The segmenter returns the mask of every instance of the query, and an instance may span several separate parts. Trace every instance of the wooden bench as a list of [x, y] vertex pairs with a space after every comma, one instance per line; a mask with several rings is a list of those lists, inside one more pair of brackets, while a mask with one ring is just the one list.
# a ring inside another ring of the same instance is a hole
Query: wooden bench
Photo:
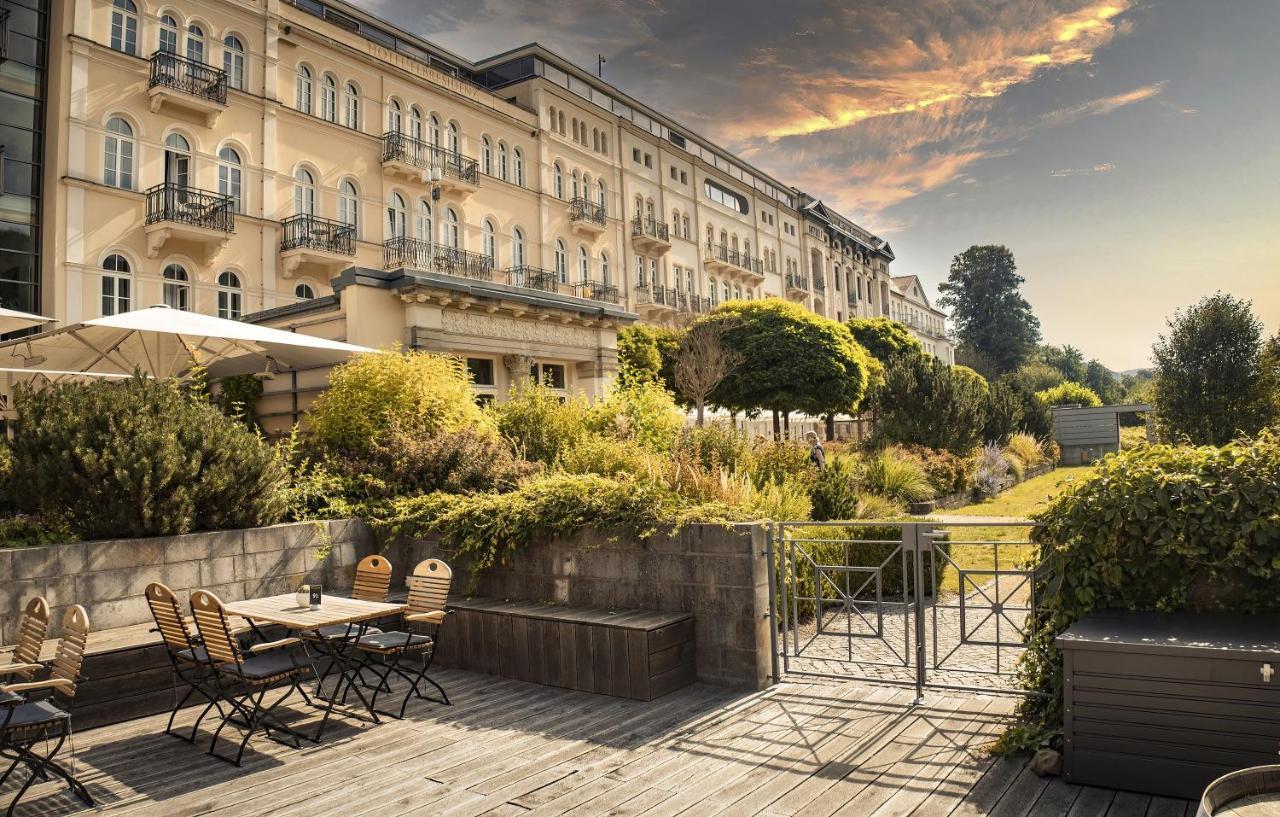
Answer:
[[648, 701], [691, 683], [695, 680], [694, 651], [694, 622], [691, 614], [633, 610], [613, 611], [476, 598], [449, 602], [456, 614], [447, 618], [436, 660], [440, 665], [558, 687]]

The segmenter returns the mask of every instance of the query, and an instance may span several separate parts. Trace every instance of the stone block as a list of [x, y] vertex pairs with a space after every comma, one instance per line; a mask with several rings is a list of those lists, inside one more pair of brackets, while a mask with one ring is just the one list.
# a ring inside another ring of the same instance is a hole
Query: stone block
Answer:
[[217, 558], [211, 558], [197, 563], [199, 572], [199, 586], [205, 588], [230, 583], [237, 580], [237, 556], [226, 556]]
[[153, 620], [144, 595], [140, 593], [138, 595], [101, 602], [97, 602], [88, 610], [91, 629], [98, 630], [128, 626], [144, 623]]
[[75, 542], [57, 546], [60, 571], [60, 575], [72, 575], [80, 573], [87, 569], [87, 552], [88, 544], [84, 542]]
[[307, 547], [318, 548], [323, 542], [327, 533], [327, 528], [324, 523], [310, 522], [301, 522], [244, 530], [244, 554], [260, 553]]
[[[17, 577], [11, 577], [0, 583], [0, 611], [8, 615], [18, 616], [21, 612], [30, 598], [37, 595], [45, 595], [45, 580]], [[8, 644], [12, 643], [12, 639], [5, 638], [4, 643]]]
[[163, 563], [165, 549], [177, 537], [156, 537], [152, 538], [125, 540], [109, 540], [86, 543], [86, 554], [85, 569], [91, 572], [129, 568], [138, 568], [154, 566]]
[[43, 594], [51, 607], [58, 606], [66, 606], [82, 602], [78, 593], [78, 581], [76, 576], [65, 576], [44, 580], [44, 587]]
[[19, 548], [8, 551], [10, 564], [9, 568], [11, 577], [19, 580], [55, 577], [62, 573], [58, 552], [61, 547], [54, 545], [50, 546]]
[[199, 561], [212, 558], [221, 558], [239, 555], [243, 550], [244, 530], [202, 532], [173, 537], [165, 549], [165, 562]]

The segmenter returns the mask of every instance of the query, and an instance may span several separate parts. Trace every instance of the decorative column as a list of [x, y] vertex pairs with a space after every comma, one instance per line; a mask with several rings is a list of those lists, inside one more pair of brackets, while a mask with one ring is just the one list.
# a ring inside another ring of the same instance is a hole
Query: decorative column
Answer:
[[502, 357], [503, 364], [507, 371], [510, 385], [518, 389], [527, 386], [532, 380], [530, 371], [535, 362], [534, 356], [522, 354], [507, 354]]

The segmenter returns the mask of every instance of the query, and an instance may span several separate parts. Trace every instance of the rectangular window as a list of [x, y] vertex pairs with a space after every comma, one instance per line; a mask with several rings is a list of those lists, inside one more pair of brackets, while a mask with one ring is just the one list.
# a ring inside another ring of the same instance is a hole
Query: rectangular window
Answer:
[[530, 370], [531, 378], [551, 389], [563, 391], [566, 387], [566, 370], [563, 364], [534, 364]]
[[684, 171], [680, 171], [680, 180], [683, 185], [688, 183], [687, 173]]
[[633, 148], [633, 161], [637, 163], [641, 161], [641, 151], [637, 148]]
[[130, 307], [130, 282], [128, 278], [106, 275], [102, 276], [101, 297], [102, 316], [107, 317], [129, 311]]
[[494, 360], [485, 358], [467, 358], [467, 367], [472, 379], [473, 384], [479, 386], [496, 386], [494, 371]]
[[646, 168], [652, 168], [652, 155], [647, 153], [644, 156], [644, 164]]

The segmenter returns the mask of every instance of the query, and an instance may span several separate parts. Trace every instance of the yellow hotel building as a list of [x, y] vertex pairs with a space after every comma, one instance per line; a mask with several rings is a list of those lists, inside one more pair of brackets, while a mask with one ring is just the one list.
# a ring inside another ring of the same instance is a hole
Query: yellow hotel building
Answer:
[[[530, 45], [474, 63], [337, 0], [70, 0], [50, 4], [38, 307], [64, 324], [154, 304], [253, 320], [376, 347], [394, 343], [467, 357], [480, 394], [497, 397], [530, 371], [564, 390], [600, 394], [616, 370], [616, 332], [636, 320], [677, 325], [729, 298], [788, 298], [832, 319], [889, 314], [903, 294], [890, 278], [890, 246], [829, 208], [540, 46]], [[260, 411], [280, 426], [293, 421], [324, 382], [324, 372], [298, 372], [272, 382]]]

